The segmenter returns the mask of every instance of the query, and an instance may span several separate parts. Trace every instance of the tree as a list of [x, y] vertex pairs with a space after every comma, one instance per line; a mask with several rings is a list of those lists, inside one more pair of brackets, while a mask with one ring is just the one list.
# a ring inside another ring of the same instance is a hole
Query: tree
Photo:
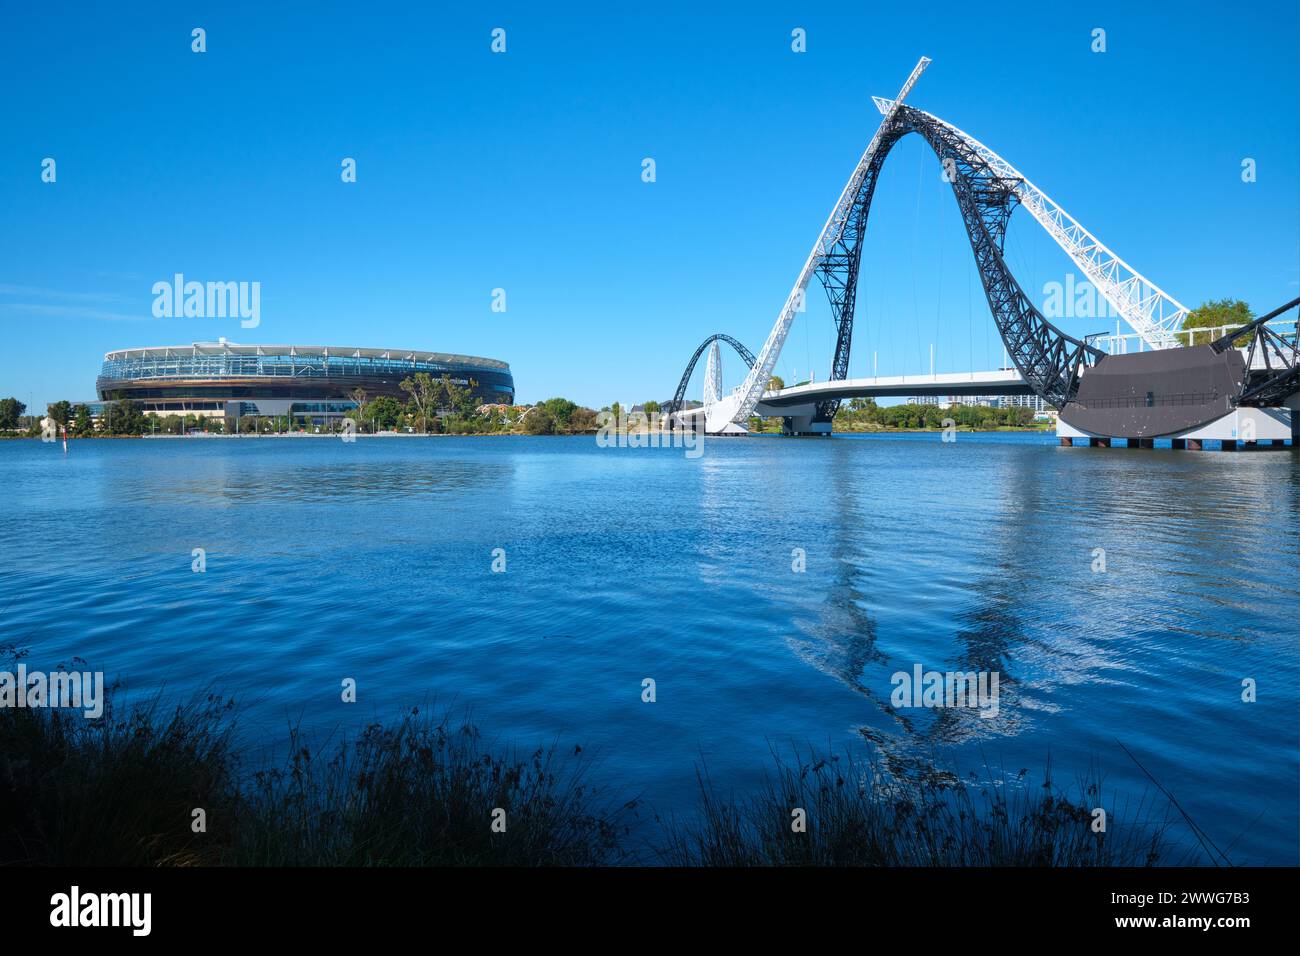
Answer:
[[[1223, 327], [1233, 328], [1246, 325], [1256, 317], [1247, 303], [1239, 299], [1233, 300], [1225, 298], [1220, 300], [1210, 300], [1188, 313], [1183, 322], [1182, 328], [1186, 330], [1195, 329], [1215, 329]], [[1192, 334], [1192, 345], [1207, 344], [1218, 337], [1218, 333], [1200, 332]], [[1239, 337], [1233, 344], [1241, 347], [1250, 343], [1250, 335]]]
[[478, 418], [478, 426], [481, 431], [492, 432], [499, 432], [504, 430], [509, 420], [506, 411], [499, 407], [489, 407], [483, 415]]
[[573, 433], [581, 433], [594, 432], [599, 428], [596, 411], [585, 407], [577, 407], [571, 415], [569, 422], [569, 430]]
[[401, 389], [410, 395], [410, 401], [413, 406], [417, 422], [424, 433], [428, 434], [428, 418], [437, 410], [439, 397], [444, 391], [442, 381], [435, 382], [429, 372], [417, 372], [413, 379], [408, 377], [400, 383]]
[[539, 404], [548, 412], [558, 428], [565, 429], [570, 427], [571, 418], [578, 406], [573, 402], [564, 398], [557, 397], [546, 400]]
[[477, 386], [477, 382], [471, 378], [466, 386], [458, 386], [445, 373], [440, 380], [442, 405], [451, 415], [460, 418], [469, 418], [473, 416], [476, 406], [476, 400], [474, 390]]
[[108, 405], [105, 417], [105, 430], [107, 434], [129, 436], [140, 435], [149, 429], [149, 423], [137, 402], [128, 399], [114, 402]]
[[75, 422], [72, 430], [74, 437], [86, 437], [94, 434], [94, 422], [88, 407], [84, 404], [78, 404], [75, 409]]
[[389, 396], [380, 396], [365, 406], [365, 417], [372, 422], [373, 429], [377, 431], [392, 429], [401, 417], [403, 412], [403, 407], [396, 399]]
[[364, 420], [366, 401], [368, 393], [363, 387], [357, 387], [348, 392], [348, 398], [356, 405], [356, 414], [358, 421]]
[[784, 389], [785, 385], [784, 380], [779, 376], [773, 374], [770, 378], [767, 386], [768, 390], [777, 390]]
[[528, 434], [537, 435], [554, 434], [556, 423], [554, 418], [544, 405], [537, 405], [530, 409], [525, 415], [522, 422], [524, 429]]
[[19, 427], [19, 420], [26, 409], [26, 405], [13, 397], [0, 399], [0, 429], [11, 430]]
[[72, 419], [72, 408], [71, 403], [65, 400], [61, 400], [47, 405], [47, 414], [57, 425], [66, 427]]

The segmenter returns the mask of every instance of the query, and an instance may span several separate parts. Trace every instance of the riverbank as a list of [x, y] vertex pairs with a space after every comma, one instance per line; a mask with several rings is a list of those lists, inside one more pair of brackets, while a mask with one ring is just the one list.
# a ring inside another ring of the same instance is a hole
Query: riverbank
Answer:
[[[354, 433], [345, 437], [339, 433], [319, 433], [295, 432], [239, 434], [207, 433], [188, 435], [161, 434], [68, 436], [68, 441], [138, 439], [160, 440], [217, 439], [327, 439], [336, 441], [363, 438], [430, 438], [543, 437], [564, 438], [578, 436], [596, 436], [598, 431], [592, 431], [537, 435], [519, 431], [510, 431], [451, 433], [413, 433], [389, 431], [374, 433]], [[836, 428], [834, 434], [902, 434], [941, 433], [947, 430], [943, 428], [907, 428], [883, 426]], [[997, 432], [1054, 434], [1054, 427], [1029, 427], [1001, 426], [989, 428], [955, 426], [952, 431], [964, 433], [992, 433]], [[780, 431], [751, 432], [749, 437], [784, 437]], [[31, 435], [0, 435], [0, 439], [38, 440]], [[672, 435], [669, 431], [651, 431], [639, 433], [650, 435]]]
[[[361, 438], [448, 438], [517, 437], [571, 437], [575, 434], [595, 436], [595, 432], [535, 436], [522, 432], [505, 431], [497, 432], [484, 431], [461, 433], [415, 433], [398, 432], [354, 433], [345, 437], [340, 433], [317, 433], [297, 432], [228, 434], [211, 432], [188, 435], [160, 434], [126, 435], [104, 435], [68, 436], [67, 441], [71, 443], [90, 440], [182, 440], [237, 439], [263, 440], [268, 439], [326, 439], [336, 441], [345, 441]], [[40, 436], [18, 435], [0, 435], [0, 439], [38, 441]], [[60, 438], [48, 444], [60, 443], [64, 439]]]
[[[853, 426], [841, 428], [837, 425], [835, 433], [845, 434], [866, 433], [941, 433], [950, 429], [942, 427], [899, 427], [870, 425], [864, 426]], [[1003, 426], [983, 427], [964, 425], [951, 426], [952, 431], [966, 433], [993, 433], [998, 432], [1055, 434], [1055, 424], [1040, 426]]]

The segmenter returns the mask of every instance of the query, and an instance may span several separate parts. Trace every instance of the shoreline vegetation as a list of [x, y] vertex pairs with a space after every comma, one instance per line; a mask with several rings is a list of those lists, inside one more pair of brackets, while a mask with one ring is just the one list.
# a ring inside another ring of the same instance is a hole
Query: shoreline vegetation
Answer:
[[[146, 414], [137, 402], [126, 400], [112, 404], [102, 421], [92, 419], [87, 407], [64, 401], [50, 404], [44, 420], [24, 415], [25, 405], [13, 398], [0, 400], [0, 437], [47, 439], [205, 437], [291, 437], [549, 435], [595, 435], [601, 430], [604, 412], [614, 417], [617, 432], [665, 433], [658, 420], [662, 406], [653, 400], [626, 410], [616, 402], [597, 411], [558, 396], [533, 405], [474, 405], [471, 387], [458, 387], [445, 378], [441, 383], [422, 372], [401, 384], [412, 396], [405, 405], [386, 395], [369, 401], [361, 391], [350, 398], [358, 404], [355, 418], [319, 423], [282, 416], [244, 416], [231, 422], [226, 418]], [[942, 431], [950, 427], [958, 431], [1049, 431], [1055, 422], [1034, 422], [1031, 409], [924, 405], [877, 406], [872, 399], [856, 399], [844, 405], [834, 419], [834, 430], [841, 433]], [[754, 418], [748, 423], [752, 435], [781, 434], [782, 420]]]
[[[125, 709], [114, 704], [112, 691], [99, 721], [61, 710], [0, 709], [0, 864], [144, 866], [592, 866], [625, 865], [725, 866], [1142, 866], [1205, 863], [1209, 850], [1178, 846], [1170, 838], [1171, 812], [1160, 814], [1144, 799], [1120, 812], [1094, 772], [1067, 789], [1056, 785], [1049, 766], [1042, 782], [988, 770], [985, 780], [941, 772], [885, 775], [869, 758], [795, 750], [788, 758], [774, 751], [763, 785], [745, 797], [717, 787], [698, 766], [699, 800], [688, 816], [652, 814], [639, 798], [605, 792], [588, 781], [592, 762], [580, 746], [521, 748], [486, 742], [464, 712], [408, 710], [393, 722], [368, 724], [357, 735], [317, 744], [292, 727], [275, 756], [251, 764], [235, 745], [236, 702], [211, 693], [171, 706], [160, 695]], [[1097, 806], [1107, 811], [1105, 832], [1095, 829]]]
[[[309, 432], [295, 431], [290, 432], [251, 434], [225, 434], [217, 432], [203, 432], [187, 434], [125, 435], [98, 434], [86, 436], [68, 436], [69, 440], [88, 439], [98, 440], [173, 439], [339, 439], [337, 431]], [[423, 433], [415, 432], [382, 431], [375, 433], [357, 433], [354, 437], [367, 439], [406, 438], [495, 437], [535, 437], [524, 431], [442, 433], [438, 432]], [[866, 427], [835, 430], [834, 434], [923, 434], [944, 432], [943, 428]], [[963, 433], [1050, 433], [1053, 427], [1019, 427], [1005, 426], [981, 429], [959, 426], [954, 430]], [[541, 433], [551, 437], [591, 436], [597, 434], [595, 430], [582, 432], [572, 431]], [[751, 431], [750, 436], [715, 436], [720, 437], [783, 437], [778, 429]], [[40, 437], [39, 431], [36, 435], [0, 433], [0, 440], [36, 439]], [[644, 433], [667, 435], [671, 433], [665, 429]]]

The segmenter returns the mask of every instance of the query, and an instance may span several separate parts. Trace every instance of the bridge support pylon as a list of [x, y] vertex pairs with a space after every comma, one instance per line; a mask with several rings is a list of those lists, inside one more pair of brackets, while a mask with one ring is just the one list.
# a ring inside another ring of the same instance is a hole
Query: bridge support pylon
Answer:
[[826, 420], [819, 420], [815, 413], [783, 417], [783, 433], [787, 435], [811, 437], [809, 436], [831, 436], [833, 428], [833, 422]]

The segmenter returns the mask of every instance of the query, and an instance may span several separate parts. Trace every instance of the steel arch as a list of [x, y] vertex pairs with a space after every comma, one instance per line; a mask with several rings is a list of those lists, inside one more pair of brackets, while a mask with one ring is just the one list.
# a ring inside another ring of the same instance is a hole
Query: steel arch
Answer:
[[673, 398], [664, 410], [666, 414], [673, 415], [680, 411], [685, 401], [685, 394], [691, 377], [698, 361], [706, 349], [715, 341], [722, 341], [730, 345], [741, 357], [752, 370], [756, 361], [752, 352], [736, 339], [724, 333], [714, 333], [705, 339], [695, 351], [685, 369]]
[[[842, 380], [847, 377], [863, 238], [879, 173], [892, 147], [907, 133], [918, 132], [935, 152], [960, 208], [975, 261], [995, 323], [1013, 362], [1036, 394], [1059, 409], [1074, 397], [1082, 368], [1094, 364], [1104, 353], [1055, 327], [1037, 309], [1011, 273], [1003, 257], [1006, 225], [1019, 200], [1017, 189], [1022, 180], [1006, 177], [991, 165], [969, 140], [927, 113], [899, 104], [882, 129], [878, 146], [857, 188], [844, 228], [816, 270], [829, 299], [838, 331], [830, 380]], [[831, 422], [840, 404], [839, 399], [819, 402], [816, 421]]]

